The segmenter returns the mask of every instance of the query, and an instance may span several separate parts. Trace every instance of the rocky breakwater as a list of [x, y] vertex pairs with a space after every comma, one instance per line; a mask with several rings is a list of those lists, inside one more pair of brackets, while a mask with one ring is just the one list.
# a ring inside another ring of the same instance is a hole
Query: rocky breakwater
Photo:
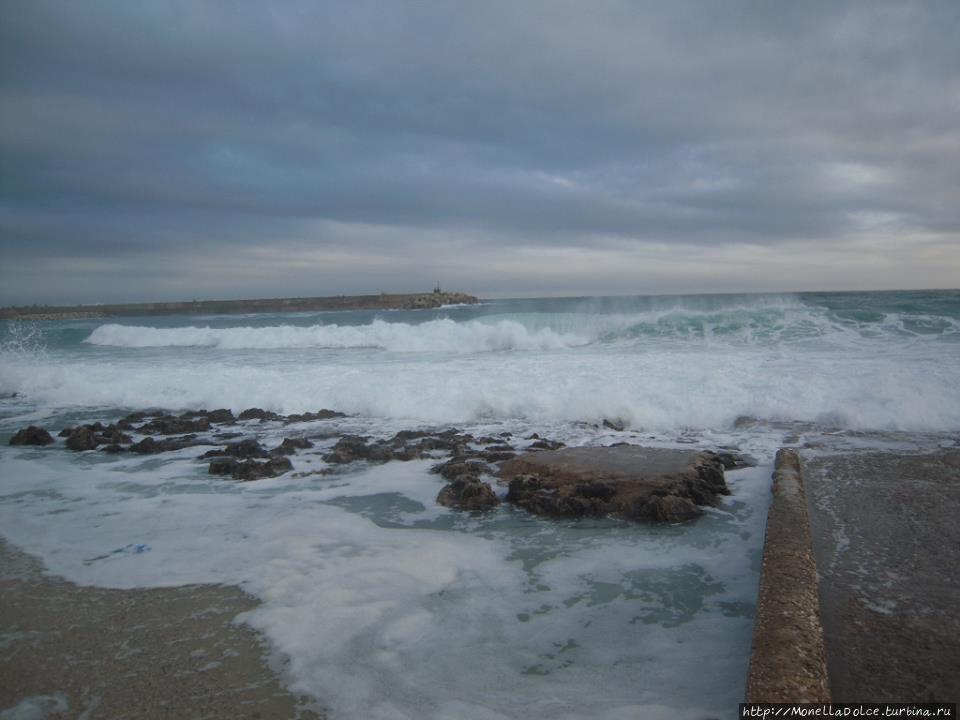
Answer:
[[448, 305], [475, 304], [480, 301], [474, 296], [459, 292], [436, 291], [429, 294], [423, 294], [406, 296], [403, 307], [407, 309], [419, 309], [436, 308]]
[[536, 514], [553, 517], [602, 517], [610, 515], [638, 521], [679, 522], [690, 520], [703, 514], [703, 507], [714, 505], [720, 496], [730, 494], [724, 478], [724, 469], [738, 466], [742, 461], [730, 454], [644, 447], [632, 445], [618, 445], [610, 447], [581, 447], [525, 453], [503, 463], [499, 473], [502, 482], [508, 482], [507, 501]]

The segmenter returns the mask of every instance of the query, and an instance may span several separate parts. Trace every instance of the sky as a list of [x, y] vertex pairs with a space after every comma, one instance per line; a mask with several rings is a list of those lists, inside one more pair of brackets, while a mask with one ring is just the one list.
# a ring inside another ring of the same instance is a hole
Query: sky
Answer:
[[0, 1], [0, 304], [62, 304], [430, 291], [436, 285], [489, 297], [958, 287], [960, 269], [960, 2], [842, 2], [555, 0], [274, 1]]

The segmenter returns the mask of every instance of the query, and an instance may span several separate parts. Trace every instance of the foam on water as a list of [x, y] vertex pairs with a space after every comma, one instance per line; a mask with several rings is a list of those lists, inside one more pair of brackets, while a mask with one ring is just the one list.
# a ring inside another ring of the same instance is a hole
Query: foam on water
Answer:
[[729, 428], [739, 416], [772, 420], [798, 420], [859, 429], [943, 430], [960, 426], [960, 356], [955, 345], [903, 344], [838, 350], [819, 346], [704, 347], [700, 344], [672, 345], [644, 341], [625, 345], [595, 343], [584, 347], [499, 353], [393, 353], [359, 348], [349, 353], [315, 348], [260, 351], [213, 348], [166, 348], [64, 353], [6, 353], [0, 356], [0, 393], [17, 393], [41, 406], [146, 408], [261, 407], [284, 413], [330, 408], [370, 417], [401, 418], [434, 423], [463, 423], [485, 418], [564, 422], [618, 417], [639, 428]]
[[[289, 658], [290, 682], [329, 706], [333, 719], [402, 718], [634, 718], [725, 716], [741, 700], [773, 454], [785, 440], [777, 422], [869, 430], [956, 431], [960, 426], [960, 298], [957, 293], [907, 294], [499, 302], [439, 311], [228, 318], [142, 318], [106, 324], [98, 321], [5, 325], [0, 343], [0, 435], [37, 422], [52, 429], [95, 419], [113, 421], [127, 409], [262, 408], [285, 413], [331, 408], [351, 415], [318, 427], [237, 426], [274, 447], [284, 432], [322, 433], [318, 447], [294, 457], [296, 473], [242, 485], [208, 475], [196, 448], [152, 457], [0, 446], [0, 526], [11, 541], [40, 556], [51, 570], [77, 582], [123, 587], [213, 582], [240, 584], [264, 602], [245, 618]], [[343, 432], [386, 437], [400, 429], [453, 424], [478, 436], [510, 431], [516, 439], [536, 433], [575, 445], [621, 441], [660, 445], [732, 446], [759, 459], [760, 468], [728, 474], [734, 494], [700, 520], [681, 527], [639, 526], [607, 521], [561, 523], [537, 519], [506, 507], [478, 518], [444, 510], [434, 500], [443, 481], [421, 461], [321, 475], [323, 451]], [[626, 434], [597, 427], [603, 418], [626, 422]]]
[[[289, 670], [294, 689], [320, 697], [336, 718], [615, 718], [657, 708], [690, 718], [734, 705], [740, 693], [750, 635], [758, 533], [762, 533], [768, 467], [731, 477], [738, 494], [690, 530], [603, 522], [571, 524], [538, 520], [506, 509], [479, 519], [437, 508], [432, 499], [443, 480], [426, 472], [426, 462], [394, 463], [330, 480], [285, 480], [239, 485], [209, 477], [186, 456], [160, 463], [125, 457], [76, 465], [68, 456], [25, 449], [8, 453], [9, 480], [0, 507], [0, 520], [10, 540], [45, 558], [50, 570], [77, 582], [122, 587], [215, 582], [239, 584], [263, 600], [263, 606], [244, 617], [290, 659]], [[717, 673], [690, 681], [705, 661], [717, 666]]]
[[395, 352], [442, 352], [465, 353], [505, 350], [549, 350], [586, 344], [589, 340], [570, 334], [559, 334], [547, 328], [532, 332], [519, 323], [513, 321], [458, 323], [448, 319], [439, 319], [415, 326], [378, 320], [364, 326], [315, 325], [307, 327], [289, 326], [218, 328], [202, 327], [158, 328], [109, 324], [98, 327], [85, 341], [94, 345], [136, 348], [159, 347], [206, 347], [230, 350], [245, 349], [320, 348], [378, 348]]

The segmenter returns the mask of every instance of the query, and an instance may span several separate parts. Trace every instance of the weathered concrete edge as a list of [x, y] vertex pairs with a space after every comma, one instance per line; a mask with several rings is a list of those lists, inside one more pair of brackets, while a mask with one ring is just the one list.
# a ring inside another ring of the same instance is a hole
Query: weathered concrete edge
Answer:
[[830, 702], [830, 693], [815, 560], [812, 549], [812, 537], [798, 452], [792, 449], [782, 449], [777, 453], [773, 478], [773, 498], [767, 518], [757, 610], [746, 689], [746, 702]]

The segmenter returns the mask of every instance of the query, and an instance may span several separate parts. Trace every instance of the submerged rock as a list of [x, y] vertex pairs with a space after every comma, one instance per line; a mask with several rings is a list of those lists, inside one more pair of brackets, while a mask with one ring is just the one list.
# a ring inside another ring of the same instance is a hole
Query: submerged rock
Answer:
[[204, 432], [210, 430], [210, 422], [207, 417], [203, 416], [195, 418], [187, 417], [178, 417], [170, 415], [162, 415], [142, 425], [138, 431], [144, 434], [150, 434], [171, 435]]
[[442, 488], [437, 497], [437, 502], [442, 505], [456, 509], [468, 511], [484, 511], [494, 508], [500, 504], [500, 500], [496, 495], [490, 485], [480, 480], [475, 476], [462, 476]]
[[285, 457], [274, 457], [262, 462], [253, 459], [242, 461], [232, 457], [221, 457], [211, 461], [208, 468], [209, 475], [230, 475], [233, 479], [241, 481], [250, 481], [279, 476], [293, 469], [291, 461]]
[[197, 442], [195, 435], [188, 435], [178, 438], [169, 438], [157, 440], [152, 437], [147, 437], [139, 442], [129, 446], [129, 451], [139, 454], [154, 454], [179, 450], [201, 444]]
[[573, 517], [614, 515], [628, 519], [678, 523], [702, 515], [702, 506], [714, 505], [720, 496], [730, 494], [723, 475], [724, 464], [712, 453], [618, 445], [614, 447], [585, 447], [527, 453], [504, 463], [500, 472], [501, 478], [509, 483], [508, 501], [537, 514], [558, 517]]
[[225, 456], [244, 459], [249, 458], [267, 458], [269, 454], [266, 449], [262, 447], [258, 441], [252, 438], [248, 438], [238, 442], [229, 444], [222, 448], [209, 451], [200, 456], [200, 459], [206, 459], [216, 457]]
[[44, 446], [54, 443], [53, 437], [43, 428], [36, 426], [30, 426], [20, 430], [10, 439], [9, 445], [33, 445]]
[[256, 419], [261, 421], [276, 420], [281, 419], [281, 416], [275, 413], [258, 408], [250, 408], [241, 412], [238, 417], [239, 420], [245, 420]]
[[206, 413], [206, 416], [209, 422], [216, 424], [232, 424], [237, 420], [231, 410], [227, 409], [215, 409]]
[[67, 447], [74, 451], [83, 451], [95, 449], [98, 444], [97, 435], [92, 426], [86, 425], [74, 429], [66, 439], [66, 443]]
[[336, 464], [345, 464], [359, 460], [378, 463], [386, 463], [394, 457], [393, 449], [385, 443], [368, 443], [366, 437], [351, 435], [345, 435], [334, 445], [330, 452], [322, 456], [325, 462]]
[[292, 438], [288, 437], [283, 439], [282, 444], [270, 452], [277, 455], [290, 455], [295, 454], [297, 450], [304, 449], [309, 449], [315, 446], [310, 440], [303, 438]]
[[299, 414], [292, 414], [284, 418], [284, 423], [287, 424], [302, 422], [308, 422], [346, 417], [345, 413], [324, 409], [314, 412], [310, 412]]

